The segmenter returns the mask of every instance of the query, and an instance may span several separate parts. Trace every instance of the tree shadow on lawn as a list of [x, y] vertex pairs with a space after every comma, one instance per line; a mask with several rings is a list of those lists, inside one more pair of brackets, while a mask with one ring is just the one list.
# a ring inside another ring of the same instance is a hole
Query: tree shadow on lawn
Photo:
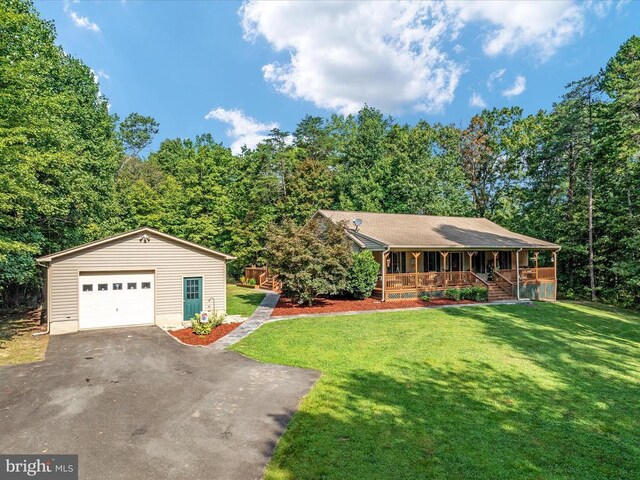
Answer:
[[591, 392], [593, 387], [604, 386], [622, 380], [637, 382], [640, 378], [640, 317], [628, 312], [622, 314], [613, 310], [603, 310], [581, 304], [535, 304], [528, 308], [517, 306], [507, 306], [491, 309], [467, 309], [463, 312], [451, 310], [446, 312], [449, 317], [475, 320], [483, 324], [483, 333], [491, 339], [514, 349], [528, 359], [569, 385], [576, 384]]
[[543, 305], [526, 311], [516, 308], [450, 310], [452, 320], [461, 315], [482, 322], [489, 337], [510, 346], [513, 356], [494, 364], [470, 357], [446, 366], [429, 361], [398, 361], [382, 370], [327, 373], [304, 403], [282, 439], [265, 478], [328, 479], [417, 479], [421, 478], [508, 479], [525, 478], [640, 479], [640, 377], [638, 373], [638, 324], [595, 312], [584, 313], [568, 306], [561, 319], [550, 316], [554, 311]]

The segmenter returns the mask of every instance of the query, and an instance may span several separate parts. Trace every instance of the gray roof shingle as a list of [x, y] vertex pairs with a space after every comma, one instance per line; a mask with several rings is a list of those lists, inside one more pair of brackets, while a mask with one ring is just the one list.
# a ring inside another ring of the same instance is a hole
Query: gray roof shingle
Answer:
[[[377, 242], [385, 246], [395, 248], [446, 249], [512, 249], [525, 248], [560, 249], [559, 245], [510, 231], [485, 218], [399, 214], [347, 211], [319, 210], [319, 214], [335, 222], [346, 221], [350, 232], [364, 243]], [[358, 218], [363, 222], [356, 231], [353, 220]]]

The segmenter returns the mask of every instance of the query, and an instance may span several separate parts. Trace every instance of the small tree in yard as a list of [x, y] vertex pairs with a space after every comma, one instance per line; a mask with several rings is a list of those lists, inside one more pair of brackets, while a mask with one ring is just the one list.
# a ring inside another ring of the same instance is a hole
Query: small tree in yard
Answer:
[[352, 261], [351, 246], [344, 232], [345, 225], [313, 220], [301, 228], [290, 222], [285, 222], [282, 227], [273, 227], [269, 233], [267, 249], [271, 269], [279, 275], [283, 292], [286, 296], [300, 304], [312, 305], [313, 300], [320, 295], [332, 295], [344, 291], [347, 286], [347, 280]]
[[347, 282], [348, 284], [347, 290], [355, 299], [364, 299], [370, 297], [376, 285], [380, 266], [374, 257], [371, 251], [366, 250], [361, 252], [352, 253], [352, 263]]

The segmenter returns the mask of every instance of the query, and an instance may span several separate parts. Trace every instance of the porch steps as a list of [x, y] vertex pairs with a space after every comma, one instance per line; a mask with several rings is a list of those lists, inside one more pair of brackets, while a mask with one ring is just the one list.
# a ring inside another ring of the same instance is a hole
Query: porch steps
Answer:
[[502, 288], [495, 283], [490, 281], [488, 284], [488, 299], [490, 302], [508, 300], [513, 300], [515, 297], [507, 292]]
[[281, 284], [280, 283], [277, 279], [276, 277], [268, 277], [266, 281], [262, 283], [261, 288], [278, 292], [281, 288]]

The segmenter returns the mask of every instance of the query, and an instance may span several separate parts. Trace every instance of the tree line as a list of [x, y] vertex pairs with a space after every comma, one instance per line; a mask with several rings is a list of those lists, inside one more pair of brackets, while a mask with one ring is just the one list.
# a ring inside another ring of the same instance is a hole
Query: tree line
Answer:
[[238, 256], [229, 271], [238, 276], [244, 265], [263, 261], [268, 233], [289, 221], [302, 226], [318, 208], [440, 215], [484, 216], [512, 230], [561, 244], [558, 267], [560, 297], [600, 300], [626, 306], [640, 307], [640, 37], [631, 37], [599, 72], [567, 85], [566, 92], [550, 110], [526, 116], [520, 107], [487, 109], [474, 116], [465, 128], [421, 121], [414, 125], [402, 124], [373, 107], [365, 105], [356, 115], [305, 116], [291, 133], [274, 129], [265, 141], [236, 155], [207, 133], [191, 139], [165, 139], [155, 151], [143, 155], [160, 127], [153, 118], [135, 113], [121, 121], [109, 111], [90, 68], [57, 46], [54, 24], [41, 19], [30, 1], [3, 0], [0, 9], [0, 297], [3, 307], [37, 302], [42, 280], [36, 256], [144, 225]]

